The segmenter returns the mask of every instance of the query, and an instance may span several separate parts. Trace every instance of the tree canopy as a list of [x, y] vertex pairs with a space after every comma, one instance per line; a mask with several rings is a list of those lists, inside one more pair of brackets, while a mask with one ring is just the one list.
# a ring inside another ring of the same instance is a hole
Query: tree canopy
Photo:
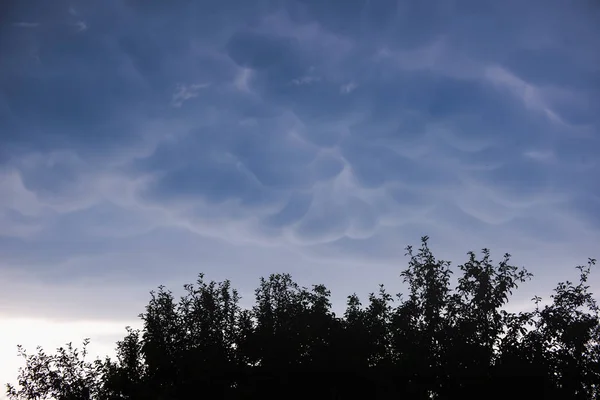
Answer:
[[86, 339], [80, 351], [70, 344], [49, 355], [39, 347], [34, 355], [18, 348], [26, 364], [19, 372], [18, 387], [7, 387], [8, 399], [87, 399], [252, 399], [266, 396], [329, 399], [363, 398], [460, 399], [500, 396], [523, 398], [600, 399], [600, 334], [598, 308], [587, 281], [595, 260], [578, 267], [578, 281], [559, 282], [547, 306], [537, 296], [532, 299], [534, 311], [508, 312], [505, 307], [514, 290], [533, 276], [524, 269], [511, 265], [509, 253], [498, 263], [493, 263], [489, 250], [484, 249], [480, 257], [471, 251], [466, 262], [452, 270], [450, 262], [436, 259], [428, 246], [428, 238], [424, 237], [418, 250], [407, 246], [408, 266], [400, 273], [408, 292], [391, 296], [382, 284], [363, 304], [356, 294], [348, 296], [345, 314], [338, 316], [332, 310], [329, 290], [324, 286], [300, 287], [289, 274], [275, 274], [261, 280], [255, 292], [255, 305], [249, 309], [241, 308], [239, 295], [229, 282], [207, 282], [201, 273], [196, 283], [185, 286], [185, 294], [179, 299], [162, 286], [151, 293], [151, 299], [140, 317], [144, 326], [139, 330], [128, 328], [126, 336], [116, 344], [116, 357], [86, 361]]

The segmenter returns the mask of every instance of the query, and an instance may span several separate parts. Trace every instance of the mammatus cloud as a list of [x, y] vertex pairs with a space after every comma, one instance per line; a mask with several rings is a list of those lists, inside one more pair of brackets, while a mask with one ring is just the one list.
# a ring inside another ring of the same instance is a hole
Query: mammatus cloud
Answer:
[[[498, 257], [507, 250], [539, 276], [537, 287], [525, 287], [522, 302], [533, 292], [546, 290], [593, 254], [600, 239], [599, 136], [598, 16], [581, 4], [567, 6], [558, 1], [496, 2], [434, 2], [424, 8], [416, 3], [390, 1], [329, 3], [292, 0], [278, 3], [225, 2], [208, 10], [202, 5], [114, 1], [50, 9], [17, 6], [1, 28], [0, 91], [0, 271], [6, 286], [4, 303], [12, 302], [2, 318], [17, 316], [108, 320], [117, 308], [123, 320], [140, 312], [138, 297], [156, 285], [189, 282], [201, 270], [212, 279], [230, 279], [250, 296], [259, 276], [274, 272], [291, 272], [303, 283], [327, 282], [341, 304], [346, 293], [372, 291], [379, 282], [394, 282], [405, 261], [403, 247], [428, 234], [441, 256], [462, 262], [466, 251], [489, 246]], [[15, 289], [28, 285], [44, 288], [43, 295]]]
[[[433, 220], [461, 231], [459, 220], [476, 233], [508, 236], [536, 224], [522, 220], [546, 208], [544, 233], [565, 231], [565, 220], [558, 215], [573, 215], [569, 223], [596, 231], [589, 218], [568, 212], [573, 209], [593, 211], [593, 192], [589, 185], [597, 168], [588, 151], [598, 145], [593, 105], [583, 109], [575, 119], [568, 103], [584, 103], [599, 96], [592, 88], [565, 81], [534, 82], [525, 77], [524, 67], [505, 62], [512, 53], [542, 51], [534, 46], [536, 31], [547, 32], [545, 23], [503, 36], [483, 28], [495, 52], [485, 52], [472, 34], [477, 25], [468, 25], [468, 31], [441, 24], [433, 34], [399, 40], [395, 30], [413, 14], [427, 24], [442, 15], [464, 16], [472, 11], [442, 7], [429, 16], [409, 7], [396, 9], [393, 19], [388, 8], [343, 9], [344, 18], [312, 4], [291, 2], [282, 7], [264, 9], [247, 16], [223, 9], [216, 12], [205, 36], [185, 23], [172, 25], [167, 17], [153, 18], [159, 9], [107, 5], [103, 14], [96, 9], [69, 9], [71, 17], [90, 16], [96, 28], [86, 36], [67, 36], [66, 48], [54, 49], [52, 39], [37, 36], [41, 65], [18, 69], [21, 48], [10, 48], [13, 61], [3, 74], [19, 84], [7, 82], [2, 99], [4, 142], [10, 151], [3, 154], [3, 183], [12, 193], [3, 203], [4, 232], [24, 242], [44, 244], [52, 229], [72, 229], [74, 237], [86, 237], [105, 252], [109, 235], [174, 227], [185, 228], [198, 235], [234, 243], [301, 247], [306, 252], [348, 241], [354, 244], [376, 236], [383, 229], [404, 231], [404, 227]], [[556, 42], [545, 44], [544, 52], [577, 52], [573, 58], [581, 63], [565, 66], [564, 73], [587, 69], [578, 51], [560, 43], [558, 29]], [[92, 221], [106, 211], [116, 226], [122, 214], [138, 220], [126, 228], [98, 229]], [[164, 29], [164, 35], [146, 40], [127, 29], [133, 24]], [[44, 92], [64, 92], [62, 106], [44, 98]], [[504, 20], [509, 8], [477, 17]], [[186, 19], [191, 10], [174, 8], [166, 14]], [[122, 16], [110, 30], [108, 15]], [[362, 21], [353, 32], [346, 23], [355, 19]], [[583, 47], [594, 45], [591, 38], [581, 35]], [[4, 247], [17, 260], [17, 245]], [[383, 251], [362, 257], [386, 257]], [[527, 44], [511, 39], [522, 37]], [[563, 31], [573, 22], [565, 21]]]

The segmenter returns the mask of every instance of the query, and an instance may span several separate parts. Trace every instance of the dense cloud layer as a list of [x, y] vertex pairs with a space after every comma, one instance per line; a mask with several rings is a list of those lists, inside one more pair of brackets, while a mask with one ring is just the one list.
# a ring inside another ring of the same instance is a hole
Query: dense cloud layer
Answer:
[[[402, 247], [426, 233], [450, 255], [482, 246], [510, 250], [529, 263], [542, 251], [549, 251], [557, 262], [583, 263], [600, 238], [599, 134], [600, 98], [599, 8], [590, 2], [531, 1], [527, 2], [437, 1], [434, 5], [416, 1], [307, 1], [253, 2], [229, 0], [208, 5], [204, 2], [110, 1], [93, 4], [18, 2], [3, 13], [0, 29], [0, 189], [0, 252], [3, 274], [33, 276], [44, 282], [73, 282], [114, 277], [160, 283], [161, 277], [227, 268], [248, 257], [228, 255], [266, 253], [264, 271], [286, 269], [288, 252], [302, 255], [309, 271], [311, 263], [385, 263], [402, 255]], [[157, 264], [172, 262], [167, 271]]]

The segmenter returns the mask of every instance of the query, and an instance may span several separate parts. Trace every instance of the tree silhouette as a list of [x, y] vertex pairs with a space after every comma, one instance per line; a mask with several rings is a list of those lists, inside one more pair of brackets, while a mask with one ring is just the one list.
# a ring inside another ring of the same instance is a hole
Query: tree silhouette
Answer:
[[[459, 399], [482, 398], [490, 395], [523, 398], [600, 399], [600, 330], [598, 308], [587, 282], [596, 260], [579, 267], [579, 282], [559, 282], [549, 305], [542, 306], [539, 296], [532, 299], [535, 309], [528, 312], [509, 312], [504, 309], [515, 289], [533, 276], [525, 270], [512, 265], [508, 254], [497, 264], [493, 264], [489, 249], [482, 250], [481, 258], [469, 251], [467, 261], [453, 270], [449, 262], [436, 259], [428, 246], [428, 238], [423, 236], [419, 250], [407, 246], [408, 266], [401, 274], [408, 293], [391, 296], [382, 284], [378, 291], [370, 294], [364, 305], [356, 294], [348, 296], [345, 313], [337, 317], [331, 309], [330, 293], [325, 286], [300, 287], [289, 274], [275, 274], [261, 280], [255, 292], [255, 305], [249, 309], [239, 307], [240, 297], [229, 282], [206, 282], [201, 273], [195, 285], [185, 285], [185, 295], [178, 300], [162, 286], [154, 293], [141, 316], [142, 330], [127, 329], [127, 335], [116, 344], [116, 358], [91, 361], [85, 361], [87, 339], [81, 352], [70, 345], [49, 356], [40, 347], [33, 356], [18, 347], [26, 365], [19, 370], [18, 388], [7, 386], [9, 399], [194, 399], [199, 398], [250, 399], [268, 396], [331, 399], [354, 398]], [[460, 275], [453, 281], [453, 271]]]

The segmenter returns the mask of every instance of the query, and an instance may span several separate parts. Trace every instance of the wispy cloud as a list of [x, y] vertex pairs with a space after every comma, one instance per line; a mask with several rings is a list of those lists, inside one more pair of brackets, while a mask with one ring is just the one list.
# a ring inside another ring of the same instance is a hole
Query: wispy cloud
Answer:
[[496, 66], [486, 68], [485, 77], [495, 84], [504, 87], [523, 102], [527, 107], [544, 113], [551, 121], [559, 123], [562, 122], [560, 118], [546, 103], [537, 88], [519, 78], [505, 69]]
[[529, 151], [525, 151], [524, 155], [534, 160], [542, 162], [547, 162], [552, 161], [555, 157], [555, 153], [549, 150], [527, 150]]
[[74, 24], [79, 32], [82, 32], [87, 30], [88, 28], [88, 26], [86, 22], [82, 21], [78, 21], [75, 23]]
[[172, 98], [172, 103], [174, 107], [181, 107], [183, 103], [198, 96], [201, 89], [209, 87], [211, 85], [208, 83], [200, 83], [202, 84], [178, 85], [174, 94]]
[[247, 93], [251, 91], [250, 87], [250, 83], [253, 75], [251, 69], [247, 68], [242, 68], [235, 74], [234, 84], [237, 89], [242, 92], [246, 92]]
[[343, 84], [340, 88], [340, 92], [343, 94], [348, 94], [354, 91], [358, 86], [359, 85], [352, 81], [345, 84]]
[[304, 77], [295, 78], [290, 82], [294, 85], [305, 85], [315, 83], [320, 81], [321, 80], [319, 77], [311, 76], [302, 76]]
[[40, 24], [36, 22], [16, 22], [12, 24], [12, 26], [22, 28], [36, 28], [40, 26]]

